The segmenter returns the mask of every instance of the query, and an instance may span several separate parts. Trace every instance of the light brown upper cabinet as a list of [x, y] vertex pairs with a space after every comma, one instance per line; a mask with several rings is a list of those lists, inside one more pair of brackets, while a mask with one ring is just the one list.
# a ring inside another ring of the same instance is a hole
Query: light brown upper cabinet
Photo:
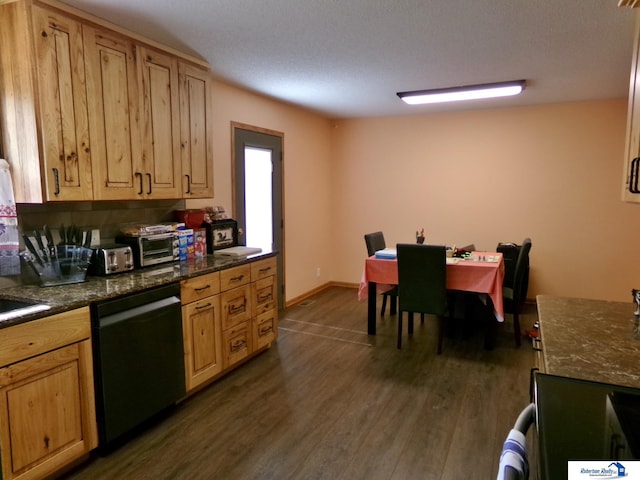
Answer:
[[180, 132], [178, 62], [175, 57], [144, 47], [140, 47], [139, 54], [141, 73], [142, 126], [143, 166], [143, 186], [148, 189], [145, 193], [151, 198], [182, 198], [181, 177]]
[[210, 122], [212, 118], [210, 75], [209, 71], [199, 67], [184, 63], [180, 63], [179, 69], [180, 81], [180, 111], [183, 188], [183, 197], [188, 198], [204, 198], [213, 197], [213, 148]]
[[113, 25], [53, 0], [19, 0], [0, 4], [0, 115], [3, 145], [2, 153], [11, 166], [17, 203], [41, 203], [46, 201], [204, 198], [213, 196], [210, 72], [206, 63]]
[[138, 98], [138, 84], [135, 59], [135, 48], [132, 42], [118, 35], [84, 26], [85, 59], [87, 79], [87, 91], [89, 102], [89, 116], [95, 200], [121, 200], [143, 198], [144, 192], [142, 173], [141, 144], [137, 122], [139, 117]]
[[80, 23], [52, 11], [22, 2], [0, 5], [0, 29], [2, 37], [0, 44], [0, 80], [3, 151], [12, 168], [16, 201], [39, 203], [45, 200], [84, 200], [92, 198], [92, 187], [82, 34]]
[[640, 202], [640, 90], [640, 11], [636, 15], [636, 26], [634, 40], [634, 45], [631, 70], [628, 104], [628, 116], [627, 120], [625, 153], [623, 177], [623, 183], [622, 200], [632, 202]]

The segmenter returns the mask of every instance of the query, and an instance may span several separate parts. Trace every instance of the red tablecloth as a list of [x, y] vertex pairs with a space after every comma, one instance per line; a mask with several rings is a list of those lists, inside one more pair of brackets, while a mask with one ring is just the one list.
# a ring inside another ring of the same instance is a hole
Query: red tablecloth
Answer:
[[[496, 319], [500, 322], [504, 321], [504, 311], [502, 291], [502, 287], [504, 276], [504, 264], [502, 253], [496, 252], [474, 252], [474, 258], [490, 257], [496, 257], [500, 260], [492, 262], [486, 261], [464, 260], [460, 259], [457, 263], [447, 264], [447, 289], [483, 293], [487, 294], [492, 300], [495, 311]], [[366, 259], [358, 294], [359, 300], [365, 300], [368, 295], [368, 282], [376, 282], [379, 287], [378, 291], [383, 291], [398, 283], [397, 261], [380, 259], [372, 256]]]

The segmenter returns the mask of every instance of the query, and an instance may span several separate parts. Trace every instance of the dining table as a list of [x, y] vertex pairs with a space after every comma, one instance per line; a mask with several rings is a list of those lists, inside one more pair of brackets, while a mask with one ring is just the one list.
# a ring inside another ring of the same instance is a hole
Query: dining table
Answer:
[[[486, 300], [486, 304], [491, 308], [496, 322], [504, 322], [504, 309], [502, 292], [505, 268], [503, 255], [499, 252], [474, 252], [470, 257], [446, 257], [446, 286], [448, 291], [461, 291], [478, 293]], [[398, 284], [397, 258], [377, 258], [374, 254], [366, 259], [358, 291], [358, 300], [368, 300], [367, 318], [368, 324], [367, 330], [369, 335], [376, 335], [376, 300], [377, 294], [389, 290]]]

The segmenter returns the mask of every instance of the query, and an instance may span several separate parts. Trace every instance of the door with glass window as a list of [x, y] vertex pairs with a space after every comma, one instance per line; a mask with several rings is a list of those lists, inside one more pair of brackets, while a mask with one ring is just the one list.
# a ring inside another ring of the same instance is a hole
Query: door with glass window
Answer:
[[238, 242], [242, 245], [262, 248], [263, 251], [278, 251], [278, 294], [279, 309], [284, 306], [284, 287], [283, 264], [284, 260], [283, 239], [282, 192], [282, 152], [283, 134], [233, 123], [234, 204], [233, 209], [235, 219], [238, 223]]

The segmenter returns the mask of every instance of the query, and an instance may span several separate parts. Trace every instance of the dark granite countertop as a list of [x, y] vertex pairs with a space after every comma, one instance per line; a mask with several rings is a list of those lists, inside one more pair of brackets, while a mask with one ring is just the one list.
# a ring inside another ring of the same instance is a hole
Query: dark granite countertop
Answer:
[[544, 368], [545, 372], [550, 374], [593, 381], [640, 388], [640, 332], [634, 312], [636, 306], [630, 299], [629, 303], [538, 295], [537, 301]]
[[201, 259], [184, 262], [174, 262], [136, 270], [130, 272], [101, 277], [88, 276], [86, 282], [64, 285], [43, 287], [39, 285], [23, 285], [3, 289], [0, 293], [0, 298], [27, 301], [50, 305], [50, 309], [45, 311], [7, 320], [0, 321], [0, 329], [88, 305], [93, 302], [100, 301], [197, 276], [222, 270], [276, 255], [275, 251], [262, 253], [240, 258], [224, 257], [209, 255]]

